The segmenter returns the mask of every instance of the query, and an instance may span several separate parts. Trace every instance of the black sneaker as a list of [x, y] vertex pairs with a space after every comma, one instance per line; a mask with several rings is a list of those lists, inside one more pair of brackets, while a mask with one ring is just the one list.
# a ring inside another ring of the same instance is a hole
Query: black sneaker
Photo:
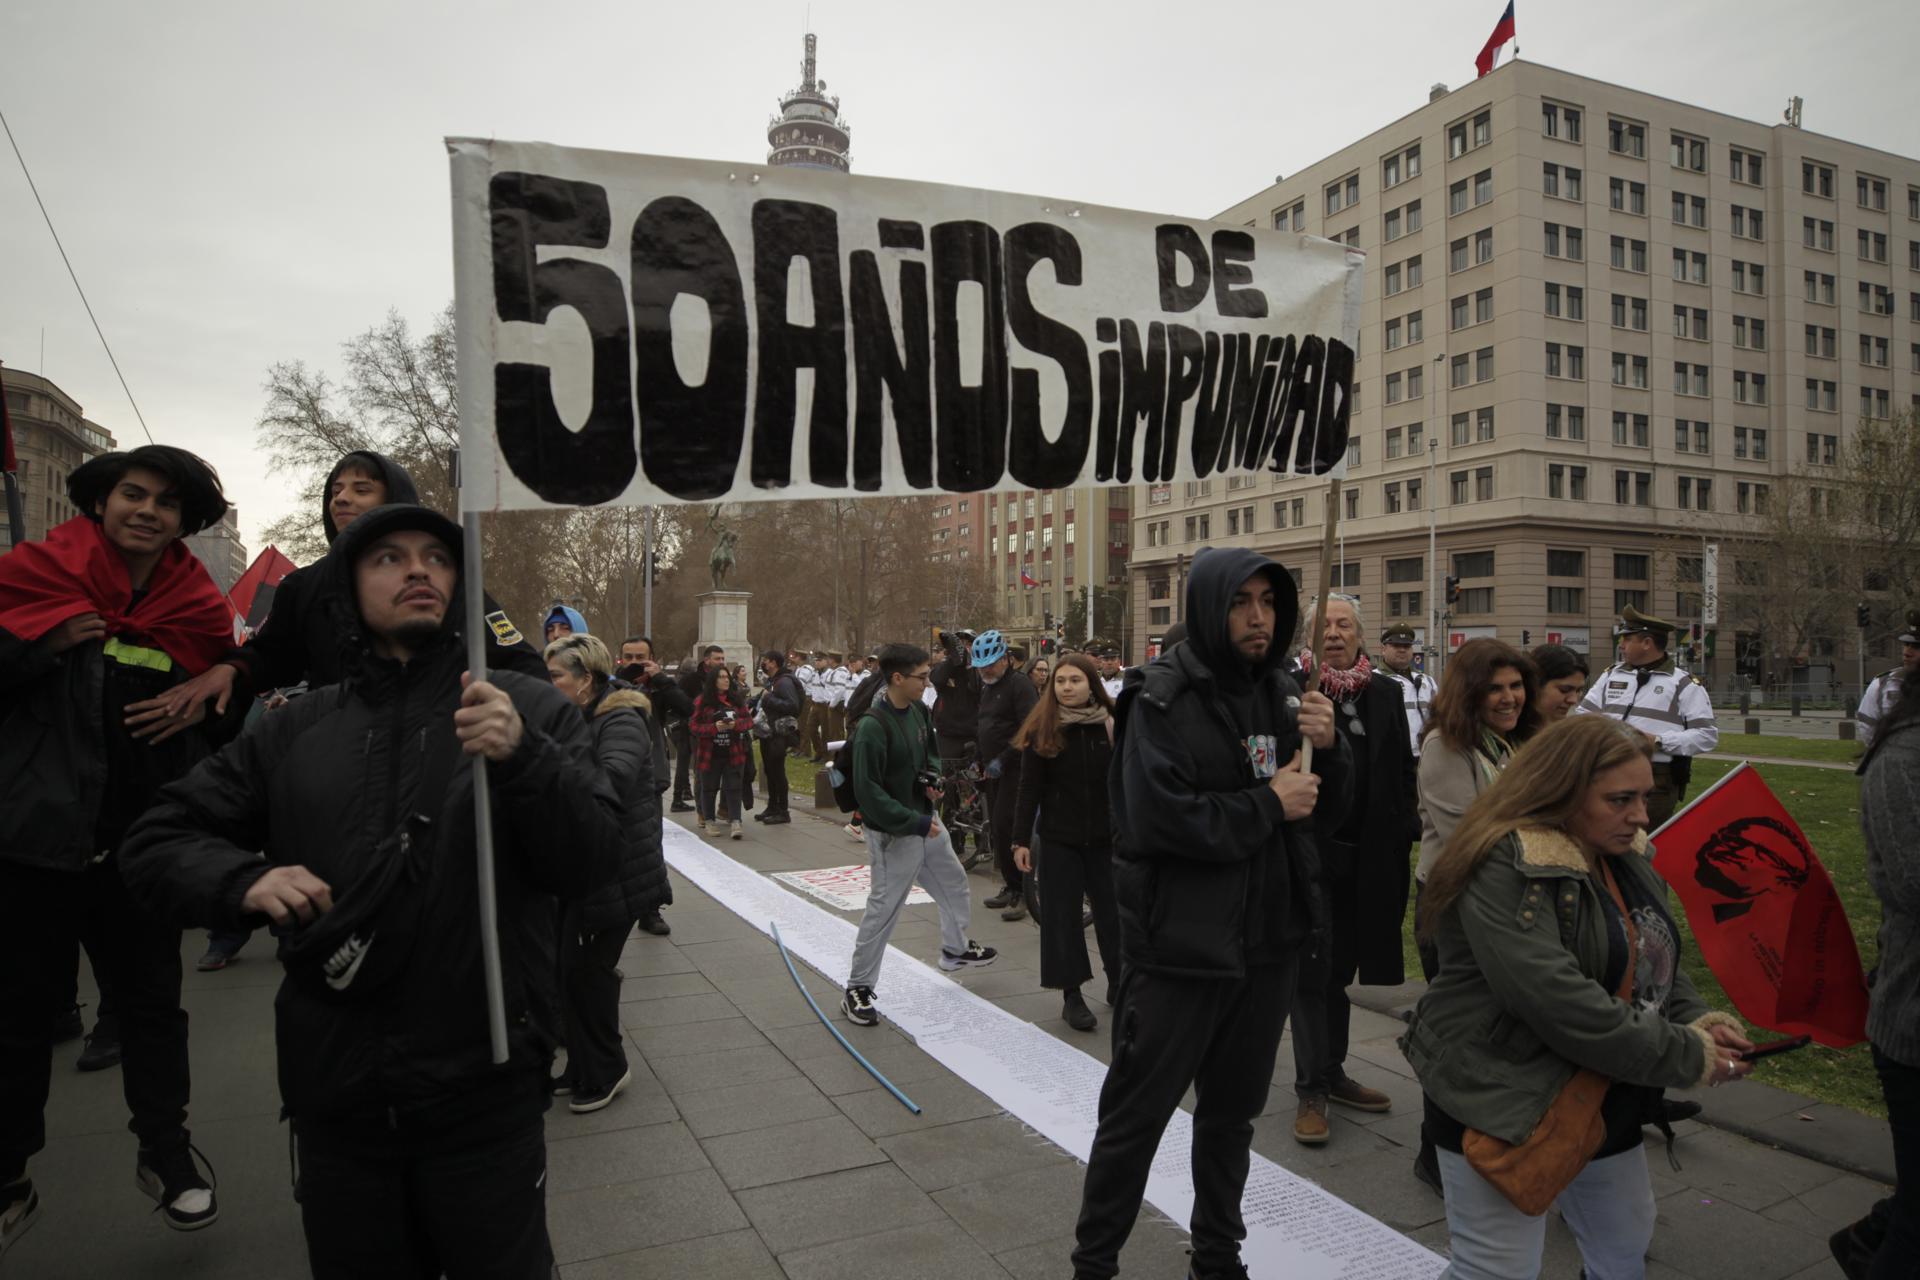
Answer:
[[791, 818], [789, 812], [782, 812], [764, 814], [760, 819], [767, 825], [791, 824]]
[[669, 936], [671, 932], [671, 927], [664, 919], [660, 911], [656, 909], [641, 918], [638, 923], [640, 928], [645, 932], [654, 936]]
[[943, 950], [939, 960], [939, 968], [949, 972], [971, 967], [981, 967], [992, 963], [998, 955], [995, 948], [984, 946], [969, 939], [966, 949], [958, 954], [949, 953]]
[[4, 1254], [37, 1220], [40, 1210], [39, 1198], [30, 1178], [23, 1176], [13, 1182], [0, 1187], [0, 1259], [4, 1259]]
[[631, 1081], [630, 1068], [616, 1081], [604, 1088], [577, 1088], [568, 1103], [568, 1110], [575, 1114], [584, 1114], [600, 1110], [609, 1105], [614, 1099]]
[[877, 1025], [880, 1019], [875, 1006], [873, 989], [864, 985], [846, 988], [842, 1002], [842, 1008], [850, 1020], [858, 1025], [867, 1026]]
[[1220, 1268], [1201, 1269], [1198, 1260], [1194, 1258], [1191, 1262], [1187, 1280], [1250, 1280], [1250, 1274], [1242, 1261], [1237, 1260]]
[[120, 1064], [122, 1053], [116, 1018], [111, 1015], [102, 1015], [96, 1022], [92, 1033], [86, 1037], [85, 1044], [76, 1064], [79, 1070], [89, 1072], [107, 1069]]
[[1005, 909], [1018, 903], [1021, 896], [1018, 890], [1007, 887], [995, 895], [984, 899], [982, 905], [991, 910], [1000, 910]]
[[670, 812], [677, 813], [694, 811], [695, 806], [689, 802], [677, 799], [671, 803]]
[[1077, 1031], [1088, 1032], [1097, 1028], [1097, 1019], [1089, 1008], [1078, 989], [1069, 989], [1063, 995], [1063, 1017], [1069, 1027]]
[[57, 1045], [82, 1037], [85, 1027], [80, 1005], [76, 1004], [70, 1009], [56, 1016], [53, 1023], [52, 1034], [52, 1044]]
[[207, 1166], [209, 1178], [213, 1175], [210, 1163], [189, 1141], [160, 1149], [140, 1148], [136, 1165], [136, 1186], [156, 1201], [169, 1227], [183, 1232], [201, 1229], [217, 1221], [218, 1211], [213, 1185], [200, 1175], [195, 1158]]

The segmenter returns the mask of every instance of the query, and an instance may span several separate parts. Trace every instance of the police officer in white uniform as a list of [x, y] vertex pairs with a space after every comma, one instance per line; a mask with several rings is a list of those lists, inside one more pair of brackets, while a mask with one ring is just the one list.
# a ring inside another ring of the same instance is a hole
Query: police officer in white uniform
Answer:
[[1124, 670], [1121, 665], [1118, 648], [1108, 645], [1100, 648], [1096, 656], [1102, 684], [1110, 699], [1118, 700], [1123, 685]]
[[857, 680], [845, 665], [843, 655], [838, 652], [829, 652], [829, 665], [822, 676], [827, 692], [828, 710], [827, 739], [829, 743], [841, 741], [846, 737], [846, 709]]
[[1658, 830], [1685, 798], [1692, 756], [1713, 750], [1718, 741], [1718, 730], [1708, 692], [1698, 680], [1676, 666], [1667, 649], [1675, 624], [1626, 608], [1616, 630], [1622, 661], [1606, 670], [1591, 684], [1576, 713], [1597, 713], [1617, 717], [1654, 740], [1654, 790], [1647, 802], [1649, 830]]
[[1867, 686], [1856, 714], [1857, 736], [1863, 749], [1870, 747], [1880, 722], [1892, 709], [1900, 695], [1901, 681], [1920, 667], [1920, 610], [1909, 610], [1905, 628], [1899, 637], [1903, 647], [1903, 664], [1878, 676]]
[[1402, 623], [1390, 625], [1382, 635], [1380, 654], [1383, 666], [1375, 669], [1392, 677], [1401, 684], [1413, 755], [1418, 758], [1420, 751], [1420, 742], [1429, 717], [1432, 699], [1437, 690], [1436, 682], [1423, 672], [1413, 669], [1412, 662], [1415, 636], [1411, 626]]

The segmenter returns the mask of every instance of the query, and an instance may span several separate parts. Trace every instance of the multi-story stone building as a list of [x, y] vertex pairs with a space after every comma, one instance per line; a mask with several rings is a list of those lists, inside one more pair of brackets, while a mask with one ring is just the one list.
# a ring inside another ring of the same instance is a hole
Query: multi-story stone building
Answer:
[[[979, 515], [970, 526], [984, 549], [984, 562], [999, 608], [999, 620], [1011, 643], [1026, 645], [1034, 653], [1052, 621], [1054, 635], [1077, 647], [1087, 642], [1084, 626], [1077, 634], [1063, 631], [1070, 603], [1089, 594], [1119, 592], [1126, 590], [1132, 514], [1132, 489], [1089, 487], [1054, 491], [1012, 490], [941, 499], [940, 507], [967, 501]], [[1095, 622], [1106, 617], [1095, 594]], [[1100, 639], [1122, 644], [1121, 635], [1101, 635]]]
[[[1699, 561], [1675, 548], [1754, 534], [1781, 476], [1832, 464], [1861, 417], [1886, 418], [1920, 400], [1920, 162], [1804, 130], [1795, 123], [1763, 124], [1517, 60], [1452, 93], [1437, 85], [1426, 105], [1221, 213], [1220, 220], [1339, 239], [1368, 253], [1352, 435], [1334, 579], [1361, 597], [1371, 628], [1406, 620], [1427, 640], [1447, 576], [1458, 576], [1459, 598], [1436, 641], [1448, 651], [1470, 637], [1495, 634], [1511, 642], [1558, 640], [1606, 659], [1614, 614], [1628, 604], [1687, 623], [1700, 609]], [[1260, 477], [1148, 489], [1139, 509], [1132, 572], [1136, 657], [1177, 616], [1184, 565], [1202, 545], [1239, 544], [1275, 554], [1316, 587], [1327, 484]], [[1833, 650], [1782, 656], [1759, 634], [1730, 634], [1724, 616], [1709, 676], [1830, 662], [1851, 650], [1852, 618], [1836, 619]], [[1745, 570], [1720, 561], [1723, 585]]]
[[238, 525], [237, 507], [230, 506], [222, 520], [185, 540], [188, 547], [202, 562], [223, 594], [229, 592], [251, 563], [241, 538]]
[[[66, 479], [83, 462], [115, 448], [112, 434], [84, 417], [80, 406], [53, 382], [36, 374], [0, 368], [0, 381], [14, 434], [25, 520], [23, 541], [43, 539], [49, 529], [80, 513], [67, 500]], [[5, 504], [0, 502], [0, 552], [12, 546], [14, 541]]]

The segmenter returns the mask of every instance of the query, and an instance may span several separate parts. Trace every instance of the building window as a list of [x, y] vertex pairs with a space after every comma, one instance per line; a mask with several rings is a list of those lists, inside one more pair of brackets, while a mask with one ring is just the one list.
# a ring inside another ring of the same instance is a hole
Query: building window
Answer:
[[1401, 487], [1397, 481], [1383, 485], [1384, 512], [1388, 514], [1398, 513], [1402, 510], [1401, 499]]
[[1836, 292], [1835, 277], [1829, 274], [1808, 271], [1804, 273], [1807, 301], [1827, 305], [1836, 305]]
[[1614, 412], [1612, 422], [1613, 443], [1617, 445], [1644, 448], [1650, 447], [1650, 420], [1648, 415]]
[[1809, 465], [1833, 466], [1837, 461], [1837, 445], [1838, 439], [1836, 435], [1809, 432], [1806, 436], [1806, 460]]
[[1729, 176], [1732, 181], [1757, 186], [1761, 184], [1763, 175], [1763, 158], [1760, 154], [1735, 147], [1729, 147]]
[[1703, 341], [1710, 340], [1709, 312], [1704, 308], [1689, 308], [1685, 306], [1675, 305], [1673, 312], [1673, 333], [1675, 337]]
[[1421, 509], [1422, 501], [1422, 480], [1415, 478], [1406, 481], [1407, 501], [1407, 509], [1413, 511]]
[[1706, 171], [1707, 144], [1706, 140], [1679, 133], [1672, 133], [1670, 137], [1670, 162], [1673, 166], [1702, 173]]
[[1883, 212], [1887, 211], [1888, 185], [1886, 180], [1862, 174], [1857, 176], [1857, 202], [1861, 207]]
[[1457, 505], [1467, 502], [1468, 486], [1468, 472], [1464, 471], [1451, 472], [1449, 477], [1450, 489], [1450, 502]]
[[1357, 203], [1359, 198], [1359, 181], [1357, 173], [1336, 181], [1325, 188], [1325, 213], [1330, 216]]
[[1633, 240], [1616, 236], [1610, 238], [1610, 264], [1613, 268], [1644, 274], [1648, 271], [1647, 242], [1640, 240]]
[[1559, 614], [1580, 614], [1584, 612], [1584, 589], [1577, 587], [1549, 585], [1547, 589], [1547, 612]]
[[1644, 590], [1628, 589], [1616, 589], [1613, 594], [1614, 598], [1614, 610], [1616, 614], [1623, 612], [1628, 608], [1644, 610], [1647, 606], [1649, 592]]
[[1609, 207], [1614, 211], [1643, 217], [1646, 213], [1647, 189], [1645, 184], [1620, 178], [1610, 178], [1609, 183]]
[[1833, 381], [1808, 378], [1806, 382], [1806, 407], [1811, 410], [1829, 412], [1835, 412], [1837, 407], [1837, 384]]
[[1453, 555], [1453, 572], [1455, 576], [1466, 579], [1489, 578], [1495, 576], [1495, 553], [1489, 549], [1485, 551], [1458, 552]]
[[1608, 121], [1608, 140], [1609, 150], [1636, 158], [1644, 159], [1646, 154], [1646, 131], [1644, 125], [1611, 117]]
[[1575, 440], [1585, 440], [1584, 418], [1585, 410], [1583, 406], [1553, 404], [1546, 404], [1545, 434], [1549, 438]]
[[1736, 402], [1762, 405], [1767, 404], [1766, 375], [1737, 370], [1733, 374], [1734, 388], [1734, 398]]
[[1764, 238], [1763, 227], [1763, 211], [1736, 205], [1732, 205], [1731, 229], [1733, 236], [1758, 240]]
[[1676, 362], [1674, 366], [1673, 391], [1680, 395], [1707, 396], [1710, 392], [1709, 371], [1708, 366]]
[[1543, 136], [1577, 143], [1581, 141], [1582, 113], [1580, 109], [1543, 101]]
[[[1494, 498], [1494, 471], [1492, 466], [1476, 468], [1474, 473], [1475, 489], [1475, 500], [1480, 501], [1487, 501]], [[1484, 412], [1491, 414], [1489, 410]]]
[[1633, 505], [1647, 507], [1652, 506], [1652, 473], [1620, 469], [1615, 471], [1615, 502], [1620, 505]]
[[1736, 512], [1740, 514], [1754, 514], [1763, 515], [1768, 513], [1769, 485], [1762, 483], [1753, 483], [1741, 481], [1736, 484]]
[[1673, 280], [1698, 284], [1707, 284], [1709, 279], [1706, 254], [1699, 252], [1691, 252], [1676, 248], [1672, 252], [1672, 262]]
[[1453, 446], [1463, 446], [1469, 442], [1470, 436], [1470, 415], [1466, 411], [1452, 415], [1451, 422], [1451, 434], [1450, 439]]
[[1671, 208], [1671, 221], [1676, 225], [1705, 228], [1707, 224], [1706, 202], [1703, 197], [1687, 195], [1677, 191], [1672, 193]]
[[1734, 316], [1732, 320], [1734, 346], [1754, 350], [1766, 350], [1766, 336], [1765, 321], [1757, 317]]
[[1290, 208], [1277, 209], [1273, 215], [1273, 229], [1278, 230], [1292, 230], [1303, 233], [1306, 229], [1304, 217], [1305, 209], [1305, 202], [1298, 202]]
[[1765, 271], [1763, 264], [1746, 263], [1736, 260], [1731, 263], [1732, 288], [1736, 292], [1762, 294], [1766, 291], [1764, 287]]
[[1545, 162], [1543, 166], [1543, 194], [1549, 197], [1579, 202], [1582, 198], [1582, 171], [1577, 168]]
[[1813, 161], [1803, 161], [1802, 166], [1803, 193], [1833, 200], [1835, 193], [1835, 172], [1833, 168]]
[[1805, 247], [1831, 253], [1834, 248], [1834, 224], [1830, 221], [1806, 216], [1803, 220], [1803, 243]]
[[1888, 236], [1884, 233], [1870, 232], [1865, 229], [1860, 229], [1857, 234], [1857, 256], [1862, 260], [1885, 264], [1888, 259]]

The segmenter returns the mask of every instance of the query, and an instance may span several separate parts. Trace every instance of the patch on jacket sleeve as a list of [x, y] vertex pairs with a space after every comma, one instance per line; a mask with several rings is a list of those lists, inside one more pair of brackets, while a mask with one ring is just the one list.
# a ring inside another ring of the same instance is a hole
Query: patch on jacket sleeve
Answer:
[[522, 643], [524, 638], [507, 616], [502, 609], [485, 614], [485, 620], [500, 646], [512, 646]]

